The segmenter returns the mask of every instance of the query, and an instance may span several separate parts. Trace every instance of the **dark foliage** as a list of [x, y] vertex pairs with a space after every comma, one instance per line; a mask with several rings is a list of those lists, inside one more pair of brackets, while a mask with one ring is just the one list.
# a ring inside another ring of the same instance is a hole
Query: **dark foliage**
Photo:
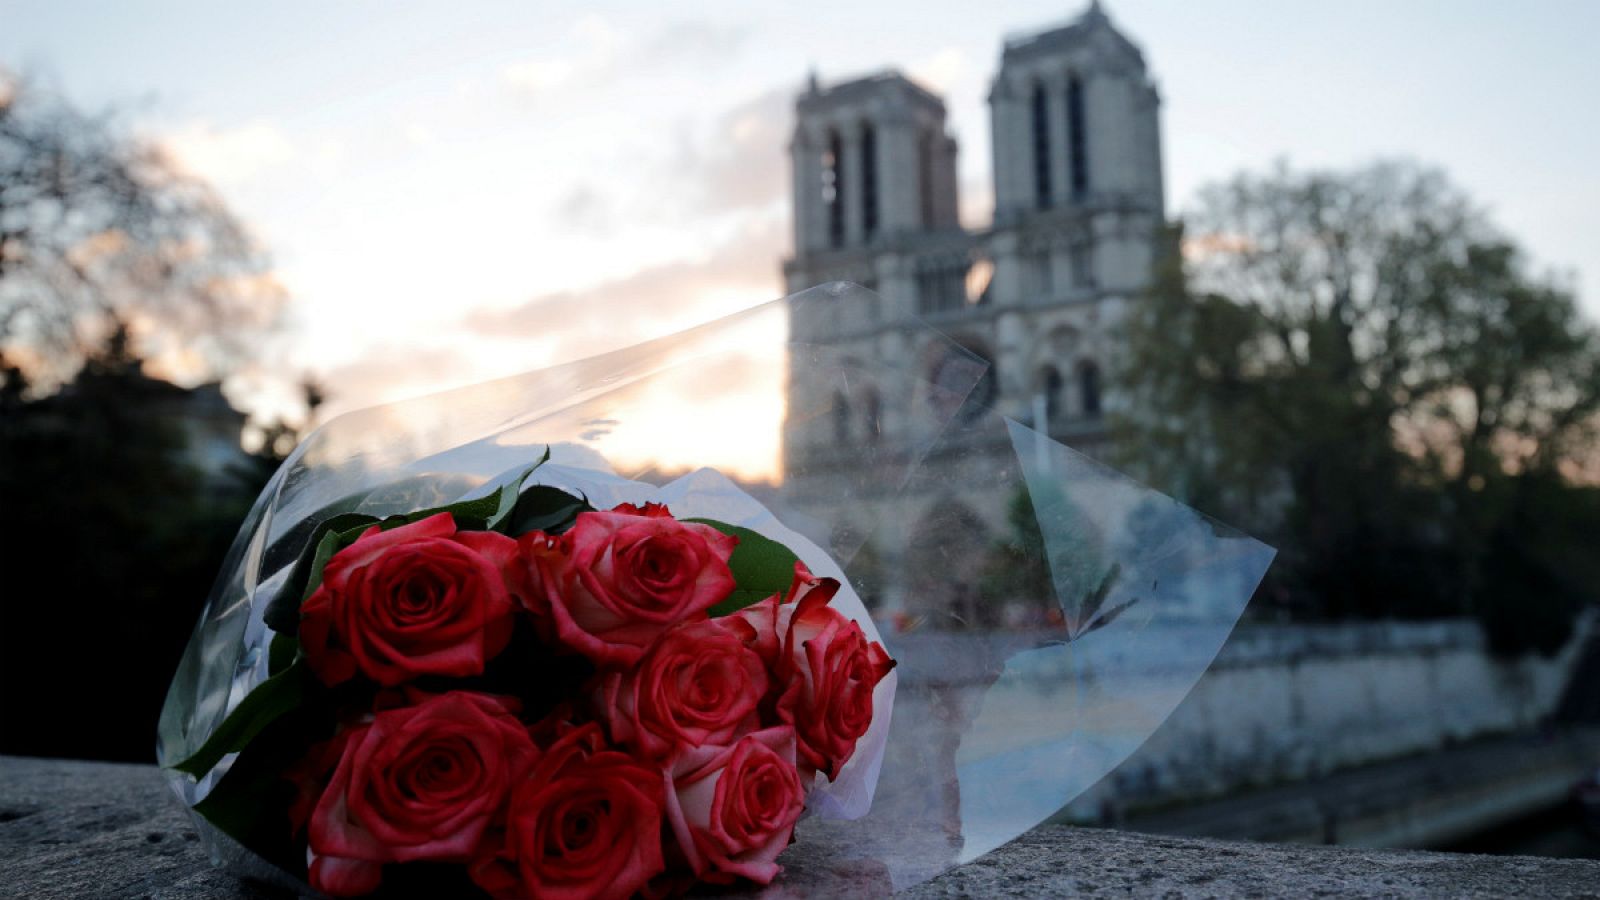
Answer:
[[115, 340], [58, 393], [32, 402], [9, 401], [0, 422], [0, 527], [0, 721], [0, 753], [149, 761], [153, 756], [155, 725], [166, 686], [226, 551], [272, 463], [265, 460], [219, 476], [207, 475], [191, 465], [183, 426], [169, 411], [178, 387], [144, 376], [123, 340]]
[[1598, 595], [1588, 545], [1596, 523], [1596, 424], [1600, 406], [1600, 339], [1562, 283], [1529, 274], [1520, 252], [1441, 173], [1404, 163], [1380, 164], [1349, 172], [1298, 172], [1284, 168], [1211, 187], [1182, 228], [1175, 229], [1149, 296], [1134, 307], [1124, 377], [1134, 396], [1119, 424], [1128, 464], [1154, 483], [1278, 546], [1282, 554], [1256, 602], [1304, 618], [1477, 616], [1498, 653], [1551, 652], [1569, 637], [1576, 611]]

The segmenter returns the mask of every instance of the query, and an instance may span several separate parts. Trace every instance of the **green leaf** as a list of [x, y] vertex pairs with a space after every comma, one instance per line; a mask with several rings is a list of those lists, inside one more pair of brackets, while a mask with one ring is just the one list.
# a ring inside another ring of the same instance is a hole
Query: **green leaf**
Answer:
[[325, 710], [307, 708], [277, 720], [240, 753], [223, 776], [193, 810], [254, 853], [301, 879], [305, 874], [305, 846], [302, 837], [294, 833], [288, 813], [297, 789], [286, 775], [306, 754], [313, 744], [330, 733], [334, 724]]
[[421, 510], [399, 516], [388, 517], [385, 521], [384, 530], [421, 521], [441, 513], [450, 513], [458, 530], [484, 530], [488, 522], [500, 509], [502, 495], [508, 486], [503, 487], [485, 496], [438, 507]]
[[570, 526], [580, 513], [595, 510], [585, 499], [546, 485], [535, 485], [524, 491], [516, 502], [514, 510], [505, 523], [505, 533], [514, 537], [534, 531], [559, 532]]
[[314, 571], [320, 584], [321, 564], [315, 564], [316, 555], [328, 534], [347, 531], [353, 528], [364, 528], [380, 522], [376, 517], [358, 513], [341, 513], [318, 524], [309, 537], [283, 587], [270, 603], [264, 614], [264, 620], [268, 627], [281, 634], [294, 635], [298, 629], [300, 605], [307, 594], [306, 586]]
[[385, 530], [393, 526], [387, 523], [392, 519], [401, 524], [420, 521], [443, 512], [450, 512], [459, 530], [499, 530], [501, 525], [511, 516], [518, 503], [522, 486], [528, 477], [551, 457], [548, 445], [540, 459], [496, 490], [485, 496], [442, 506], [417, 511], [385, 520]]
[[759, 602], [775, 594], [781, 595], [787, 592], [793, 582], [798, 557], [785, 546], [749, 529], [709, 519], [689, 519], [684, 521], [704, 524], [740, 539], [729, 561], [729, 567], [736, 583], [735, 591], [708, 611], [711, 617], [726, 616]]
[[261, 730], [283, 715], [297, 709], [303, 702], [315, 681], [304, 661], [297, 661], [280, 673], [270, 677], [246, 695], [236, 708], [217, 727], [202, 747], [189, 757], [169, 767], [199, 778], [208, 772], [228, 753], [243, 750]]
[[298, 655], [300, 646], [298, 640], [293, 636], [281, 634], [276, 634], [269, 645], [269, 661], [268, 670], [269, 676], [278, 674], [290, 666]]
[[[317, 545], [309, 565], [307, 582], [300, 593], [299, 604], [303, 604], [320, 587], [326, 566], [333, 555], [353, 543], [362, 534], [371, 528], [373, 524], [365, 524], [343, 531], [331, 531], [324, 535]], [[386, 522], [374, 523], [382, 530], [386, 530], [390, 526]]]
[[[352, 542], [366, 528], [376, 524], [385, 530], [425, 519], [442, 512], [450, 512], [459, 530], [497, 530], [513, 515], [518, 504], [522, 485], [530, 474], [551, 459], [548, 445], [538, 460], [520, 475], [487, 496], [380, 519], [367, 514], [348, 512], [332, 516], [317, 525], [310, 535], [283, 588], [264, 613], [265, 623], [279, 634], [297, 634], [300, 604], [320, 585], [322, 569], [332, 554]], [[333, 534], [348, 535], [347, 539], [328, 543], [328, 537]]]
[[[262, 808], [279, 805], [273, 802], [281, 780], [265, 777], [253, 767], [237, 765], [230, 769], [209, 793], [194, 808], [197, 813], [234, 839], [247, 846], [258, 847], [249, 837], [257, 830]], [[279, 828], [287, 833], [289, 826], [286, 820]]]

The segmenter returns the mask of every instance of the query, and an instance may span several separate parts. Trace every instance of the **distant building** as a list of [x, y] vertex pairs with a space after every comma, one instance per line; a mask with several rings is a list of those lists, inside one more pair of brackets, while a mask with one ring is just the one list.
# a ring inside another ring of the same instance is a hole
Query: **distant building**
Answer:
[[247, 416], [233, 407], [223, 394], [219, 382], [210, 382], [188, 389], [156, 381], [160, 388], [151, 401], [150, 416], [181, 429], [186, 443], [185, 459], [212, 484], [227, 484], [236, 479], [239, 469], [250, 464], [250, 456], [242, 449], [241, 440]]
[[[782, 266], [790, 292], [837, 280], [858, 282], [881, 295], [881, 305], [817, 316], [798, 308], [790, 312], [794, 340], [825, 340], [869, 360], [892, 360], [937, 383], [949, 349], [918, 339], [903, 323], [912, 314], [935, 326], [991, 366], [972, 399], [1091, 453], [1104, 444], [1103, 413], [1118, 402], [1115, 385], [1107, 383], [1116, 323], [1149, 279], [1164, 207], [1158, 92], [1140, 51], [1095, 3], [1069, 24], [1005, 40], [990, 91], [994, 222], [978, 230], [963, 229], [958, 217], [957, 149], [941, 98], [894, 71], [823, 86], [814, 78], [798, 99], [792, 154], [795, 255]], [[791, 377], [790, 417], [785, 428], [786, 487], [797, 497], [829, 495], [830, 455], [838, 445], [868, 440], [889, 446], [910, 441], [897, 410], [883, 408], [870, 385], [831, 398], [806, 396], [807, 379]], [[920, 492], [911, 502], [936, 505], [987, 529], [1003, 528], [1005, 499], [976, 487], [964, 494], [956, 485], [971, 483], [951, 472], [948, 489]], [[873, 552], [897, 561], [911, 535], [878, 539]], [[891, 518], [915, 522], [915, 509]]]
[[240, 442], [248, 417], [230, 404], [217, 381], [186, 388], [143, 373], [135, 360], [112, 365], [109, 371], [85, 371], [55, 395], [40, 401], [52, 431], [65, 431], [77, 427], [72, 417], [82, 413], [70, 412], [62, 404], [97, 396], [136, 412], [139, 421], [151, 427], [165, 429], [183, 443], [172, 461], [186, 465], [211, 488], [238, 488], [240, 475], [254, 462]]

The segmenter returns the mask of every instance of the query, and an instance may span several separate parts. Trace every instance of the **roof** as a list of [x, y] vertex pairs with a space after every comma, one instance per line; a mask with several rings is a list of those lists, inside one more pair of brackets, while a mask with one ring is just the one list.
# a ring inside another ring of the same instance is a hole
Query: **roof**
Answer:
[[1005, 40], [1002, 55], [1002, 61], [1052, 54], [1083, 43], [1098, 31], [1109, 34], [1122, 49], [1131, 54], [1142, 67], [1144, 62], [1141, 50], [1115, 27], [1097, 0], [1091, 0], [1088, 9], [1066, 24], [1008, 36]]
[[913, 81], [897, 70], [892, 69], [823, 87], [818, 85], [814, 76], [809, 88], [800, 95], [797, 106], [803, 112], [821, 110], [837, 106], [850, 106], [872, 97], [887, 94], [899, 94], [901, 98], [925, 107], [942, 116], [946, 112], [943, 100], [937, 95]]

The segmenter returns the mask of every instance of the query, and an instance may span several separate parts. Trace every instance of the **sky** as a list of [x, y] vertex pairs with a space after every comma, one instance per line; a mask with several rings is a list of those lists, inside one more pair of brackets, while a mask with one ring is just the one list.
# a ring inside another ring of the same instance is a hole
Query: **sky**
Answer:
[[[176, 2], [0, 1], [0, 65], [37, 75], [87, 110], [117, 109], [126, 125], [211, 182], [268, 249], [292, 301], [287, 333], [267, 354], [274, 372], [313, 371], [333, 395], [332, 410], [353, 408], [613, 350], [781, 295], [780, 258], [790, 249], [786, 149], [794, 94], [813, 67], [824, 83], [896, 66], [945, 96], [959, 143], [964, 219], [981, 226], [990, 208], [987, 90], [1005, 36], [1062, 22], [1082, 11], [1079, 2], [813, 2], [588, 3]], [[1142, 47], [1161, 90], [1169, 210], [1181, 213], [1199, 185], [1284, 159], [1297, 166], [1352, 166], [1381, 157], [1409, 156], [1443, 167], [1529, 250], [1536, 265], [1572, 279], [1591, 318], [1600, 312], [1600, 74], [1600, 2], [1440, 0], [1263, 3], [1258, 0], [1105, 0], [1112, 21]], [[772, 433], [713, 463], [753, 476], [776, 467], [779, 373], [740, 386], [752, 420]], [[288, 407], [270, 378], [233, 387], [261, 411]], [[687, 465], [708, 453], [691, 442], [664, 453], [666, 464]]]

